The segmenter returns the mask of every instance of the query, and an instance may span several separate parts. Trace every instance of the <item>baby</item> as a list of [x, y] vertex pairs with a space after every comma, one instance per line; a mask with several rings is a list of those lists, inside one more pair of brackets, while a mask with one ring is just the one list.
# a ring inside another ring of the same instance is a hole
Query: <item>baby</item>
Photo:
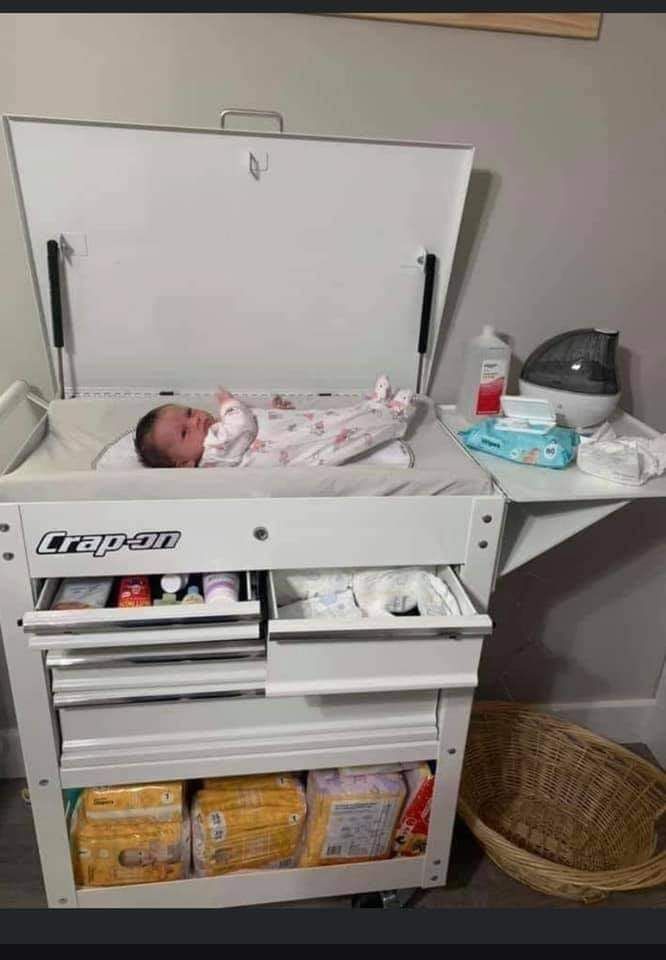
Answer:
[[224, 389], [215, 394], [221, 409], [218, 421], [206, 411], [170, 404], [151, 410], [136, 424], [135, 447], [141, 462], [148, 467], [177, 467], [338, 465], [383, 443], [403, 436], [414, 408], [412, 391], [401, 390], [393, 394], [387, 376], [380, 376], [370, 397], [354, 405], [324, 410], [293, 410], [288, 402], [276, 396], [271, 409], [250, 407]]

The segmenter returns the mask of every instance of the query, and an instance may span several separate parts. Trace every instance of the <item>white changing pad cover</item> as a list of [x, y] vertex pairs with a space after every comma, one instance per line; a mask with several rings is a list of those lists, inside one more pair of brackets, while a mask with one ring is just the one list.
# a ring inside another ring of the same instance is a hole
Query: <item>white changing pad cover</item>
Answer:
[[[135, 431], [132, 429], [113, 442], [105, 446], [100, 453], [93, 459], [91, 466], [97, 470], [121, 470], [146, 469], [139, 459], [134, 442]], [[367, 453], [359, 455], [348, 462], [355, 462], [378, 465], [408, 468], [414, 466], [414, 455], [409, 446], [401, 440], [395, 440], [382, 444], [377, 448]]]
[[[20, 466], [0, 479], [0, 501], [119, 499], [154, 499], [424, 495], [454, 494], [479, 495], [492, 493], [492, 480], [440, 426], [432, 400], [418, 396], [417, 409], [404, 440], [415, 464], [410, 470], [402, 453], [400, 466], [386, 464], [386, 458], [394, 455], [391, 450], [376, 451], [374, 462], [359, 458], [342, 466], [322, 467], [248, 468], [210, 470], [186, 469], [118, 469], [94, 470], [94, 465], [111, 445], [130, 435], [140, 417], [160, 402], [176, 402], [217, 412], [213, 395], [182, 395], [172, 398], [79, 398], [53, 401], [49, 406], [48, 431], [42, 443]], [[347, 405], [360, 399], [357, 395], [289, 397], [297, 408], [308, 409]], [[270, 406], [270, 395], [239, 395], [252, 406]]]

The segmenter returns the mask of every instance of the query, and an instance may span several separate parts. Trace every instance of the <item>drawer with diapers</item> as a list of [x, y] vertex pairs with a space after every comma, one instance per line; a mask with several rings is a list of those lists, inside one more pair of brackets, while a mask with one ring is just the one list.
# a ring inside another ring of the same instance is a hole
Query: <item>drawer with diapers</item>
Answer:
[[474, 687], [483, 636], [491, 633], [491, 620], [477, 610], [451, 567], [436, 568], [348, 569], [304, 571], [276, 571], [269, 574], [268, 591], [267, 695], [280, 696], [342, 693], [356, 691], [424, 689], [444, 686]]

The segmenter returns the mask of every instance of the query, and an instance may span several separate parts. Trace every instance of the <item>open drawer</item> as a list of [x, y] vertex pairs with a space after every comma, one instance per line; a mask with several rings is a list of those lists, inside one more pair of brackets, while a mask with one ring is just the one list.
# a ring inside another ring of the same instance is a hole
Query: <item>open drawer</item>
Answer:
[[445, 566], [438, 574], [456, 597], [461, 614], [453, 616], [393, 616], [389, 614], [346, 621], [341, 619], [283, 619], [280, 615], [272, 574], [268, 579], [269, 620], [267, 646], [266, 696], [288, 696], [437, 688], [475, 687], [483, 636], [491, 634], [492, 623], [489, 617], [477, 611], [453, 571]]
[[238, 602], [129, 608], [109, 607], [91, 610], [50, 610], [59, 581], [46, 580], [35, 610], [24, 615], [23, 624], [31, 648], [46, 651], [46, 666], [50, 670], [53, 704], [57, 709], [98, 704], [167, 701], [182, 698], [241, 696], [263, 692], [265, 685], [265, 642], [260, 635], [260, 603], [252, 575], [245, 573]]
[[52, 650], [67, 650], [156, 645], [249, 640], [259, 639], [261, 607], [253, 577], [247, 572], [243, 575], [241, 597], [237, 602], [227, 603], [156, 606], [127, 608], [110, 607], [79, 610], [50, 610], [60, 581], [56, 579], [45, 580], [35, 610], [24, 613], [23, 629], [30, 636], [29, 645], [34, 648]]

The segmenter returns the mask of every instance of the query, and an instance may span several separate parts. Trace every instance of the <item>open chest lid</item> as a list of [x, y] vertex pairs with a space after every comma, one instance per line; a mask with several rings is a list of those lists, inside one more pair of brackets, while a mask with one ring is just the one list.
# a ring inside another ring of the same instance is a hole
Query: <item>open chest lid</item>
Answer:
[[[171, 128], [8, 116], [5, 127], [45, 337], [53, 352], [47, 242], [57, 240], [64, 335], [65, 395], [210, 391], [220, 384], [239, 391], [346, 392], [369, 388], [378, 372], [388, 372], [395, 385], [415, 387], [421, 352], [426, 393], [473, 159], [473, 147], [200, 129]], [[430, 326], [426, 344], [422, 314], [429, 314]]]

